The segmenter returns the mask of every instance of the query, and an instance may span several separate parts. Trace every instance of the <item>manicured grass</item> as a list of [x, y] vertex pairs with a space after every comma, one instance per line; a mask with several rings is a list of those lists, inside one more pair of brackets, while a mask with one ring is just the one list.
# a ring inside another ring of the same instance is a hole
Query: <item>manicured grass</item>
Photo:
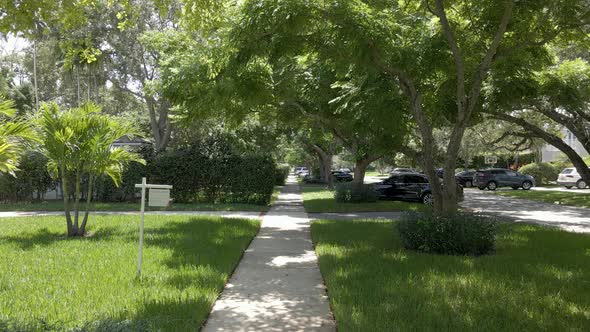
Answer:
[[424, 211], [427, 207], [419, 202], [407, 202], [386, 200], [382, 200], [372, 203], [339, 203], [334, 200], [334, 192], [328, 190], [322, 185], [301, 185], [304, 202], [304, 207], [308, 213], [341, 212], [339, 213], [356, 212], [373, 212], [396, 211]]
[[[148, 207], [146, 203], [146, 211], [262, 211], [268, 211], [271, 205], [261, 205], [233, 203], [229, 204], [222, 203], [218, 204], [210, 203], [173, 203], [170, 207], [164, 208]], [[38, 203], [29, 203], [25, 202], [17, 203], [0, 203], [0, 211], [18, 211], [22, 212], [29, 211], [63, 211], [63, 200], [51, 200]], [[96, 211], [138, 211], [140, 206], [139, 201], [134, 203], [126, 202], [94, 202], [91, 210]], [[276, 186], [273, 192], [272, 201], [276, 200], [282, 187]]]
[[590, 208], [590, 193], [577, 193], [574, 191], [570, 192], [550, 191], [537, 191], [531, 190], [527, 191], [519, 190], [502, 190], [495, 193], [504, 196], [519, 198], [538, 201], [549, 203], [559, 204], [573, 206]]
[[84, 331], [196, 331], [203, 323], [223, 286], [259, 227], [259, 221], [210, 217], [162, 216], [146, 216], [143, 274], [141, 280], [136, 279], [138, 236], [138, 216], [92, 216], [89, 225], [92, 236], [86, 238], [70, 239], [64, 237], [65, 221], [63, 217], [8, 218], [0, 220], [0, 325], [0, 331], [59, 331], [79, 328]]
[[382, 174], [377, 171], [368, 171], [364, 174], [367, 176], [380, 177], [387, 177], [390, 175], [386, 173], [384, 174]]
[[567, 331], [587, 331], [590, 326], [590, 236], [522, 224], [501, 225], [496, 253], [490, 256], [474, 257], [443, 256], [417, 253], [403, 249], [392, 221], [333, 221], [323, 220], [312, 223], [312, 235], [319, 258], [319, 265], [327, 286], [331, 304], [340, 331]]

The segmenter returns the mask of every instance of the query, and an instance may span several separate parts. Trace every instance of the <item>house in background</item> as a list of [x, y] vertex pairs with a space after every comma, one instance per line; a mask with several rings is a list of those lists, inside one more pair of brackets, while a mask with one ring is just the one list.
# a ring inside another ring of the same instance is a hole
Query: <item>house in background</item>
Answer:
[[[562, 129], [563, 138], [564, 142], [574, 149], [580, 156], [584, 158], [589, 155], [589, 152], [585, 150], [580, 141], [566, 128]], [[565, 157], [563, 153], [558, 149], [551, 145], [547, 144], [540, 149], [541, 154], [541, 158], [542, 162], [549, 162], [561, 160]]]

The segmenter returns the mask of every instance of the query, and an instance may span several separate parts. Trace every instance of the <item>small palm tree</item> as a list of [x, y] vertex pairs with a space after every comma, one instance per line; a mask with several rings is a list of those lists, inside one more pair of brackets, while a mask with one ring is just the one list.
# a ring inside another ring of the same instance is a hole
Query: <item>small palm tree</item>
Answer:
[[13, 102], [9, 100], [4, 100], [0, 95], [0, 172], [4, 172], [12, 174], [14, 177], [14, 173], [18, 168], [18, 161], [23, 151], [25, 142], [35, 140], [36, 136], [29, 123], [20, 121], [8, 121], [13, 118], [16, 112]]
[[[119, 148], [111, 148], [114, 141], [123, 136], [133, 135], [137, 132], [130, 126], [107, 115], [103, 114], [98, 106], [90, 103], [61, 113], [56, 103], [42, 105], [43, 112], [40, 125], [43, 139], [43, 149], [50, 162], [48, 166], [52, 174], [61, 179], [67, 226], [69, 236], [79, 236], [84, 235], [88, 218], [95, 177], [105, 174], [112, 178], [117, 186], [120, 185], [123, 167], [130, 162], [146, 163], [138, 155]], [[83, 222], [79, 224], [81, 189], [81, 180], [84, 176], [88, 178], [87, 197]], [[69, 182], [72, 178], [74, 183], [73, 219], [71, 214]]]

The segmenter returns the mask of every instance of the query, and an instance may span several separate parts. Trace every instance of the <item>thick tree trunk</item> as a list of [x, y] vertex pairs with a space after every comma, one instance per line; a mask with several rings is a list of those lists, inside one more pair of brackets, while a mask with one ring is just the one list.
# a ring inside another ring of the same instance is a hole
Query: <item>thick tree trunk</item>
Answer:
[[328, 151], [324, 150], [323, 148], [316, 144], [310, 144], [311, 147], [318, 156], [320, 163], [320, 175], [323, 182], [326, 183], [329, 189], [333, 189], [333, 178], [331, 174], [333, 154]]
[[364, 184], [364, 180], [367, 167], [368, 167], [373, 160], [369, 158], [363, 158], [365, 159], [360, 159], [356, 160], [355, 164], [354, 173], [353, 183], [355, 186], [359, 186], [363, 184]]

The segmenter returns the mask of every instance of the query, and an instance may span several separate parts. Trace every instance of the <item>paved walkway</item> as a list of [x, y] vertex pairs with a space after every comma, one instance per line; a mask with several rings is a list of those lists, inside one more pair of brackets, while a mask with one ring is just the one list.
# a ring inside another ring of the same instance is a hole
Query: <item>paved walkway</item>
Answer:
[[590, 233], [590, 209], [553, 204], [535, 201], [502, 196], [488, 191], [482, 191], [475, 189], [465, 190], [465, 200], [460, 204], [463, 208], [508, 218], [518, 222], [527, 222], [556, 227], [569, 231], [585, 233]]
[[330, 309], [325, 287], [318, 266], [310, 235], [310, 221], [302, 205], [302, 197], [294, 177], [289, 177], [287, 184], [274, 205], [263, 219], [260, 231], [252, 242], [223, 292], [215, 304], [203, 330], [207, 332], [212, 331], [335, 331], [335, 324]]
[[[146, 211], [144, 215], [175, 215], [198, 216], [219, 216], [229, 218], [238, 218], [255, 219], [260, 217], [261, 212], [239, 211]], [[15, 217], [53, 216], [64, 216], [64, 211], [33, 211], [31, 212], [0, 212], [0, 218]], [[138, 215], [139, 211], [91, 211], [91, 215]]]

